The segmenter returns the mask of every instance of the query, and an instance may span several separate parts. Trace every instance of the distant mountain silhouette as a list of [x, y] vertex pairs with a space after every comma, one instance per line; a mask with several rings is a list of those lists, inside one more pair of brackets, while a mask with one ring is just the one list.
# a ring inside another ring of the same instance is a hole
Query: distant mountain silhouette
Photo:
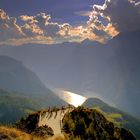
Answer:
[[27, 93], [25, 92], [29, 93], [30, 92], [35, 94], [41, 92], [46, 92], [48, 90], [48, 94], [51, 94], [51, 91], [48, 89], [47, 89], [36, 75], [36, 74], [31, 71], [25, 67], [22, 63], [23, 62], [18, 61], [6, 56], [0, 56], [0, 88], [6, 89], [8, 90], [12, 90]]
[[[103, 101], [101, 99], [98, 98], [87, 98], [86, 101], [82, 105], [85, 107], [88, 107], [88, 108], [99, 107], [103, 109], [104, 108], [105, 109], [105, 108], [111, 108], [111, 106], [108, 105], [108, 104]], [[114, 111], [115, 108], [112, 107], [114, 112]], [[107, 110], [103, 110], [108, 112]], [[104, 108], [104, 107], [106, 107]]]
[[25, 65], [38, 74], [41, 79], [46, 85], [50, 85], [55, 88], [68, 89], [75, 92], [79, 93], [83, 93], [90, 92], [94, 97], [94, 93], [104, 98], [105, 100], [113, 103], [125, 111], [131, 113], [136, 116], [140, 116], [140, 112], [139, 108], [140, 102], [139, 103], [140, 79], [140, 66], [139, 62], [140, 58], [140, 38], [140, 31], [133, 31], [129, 32], [121, 33], [112, 39], [106, 44], [102, 44], [88, 40], [84, 40], [83, 42], [79, 43], [74, 43], [67, 42], [60, 44], [47, 45], [35, 44], [28, 44], [20, 46], [15, 47], [7, 46], [0, 46], [0, 55], [7, 55], [23, 61]]

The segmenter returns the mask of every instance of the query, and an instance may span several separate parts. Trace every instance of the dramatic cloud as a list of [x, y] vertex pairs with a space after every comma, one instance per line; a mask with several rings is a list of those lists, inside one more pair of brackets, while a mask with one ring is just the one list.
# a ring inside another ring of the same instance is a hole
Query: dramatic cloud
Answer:
[[18, 26], [16, 22], [16, 18], [12, 17], [9, 17], [4, 11], [0, 9], [0, 41], [2, 41], [13, 38], [13, 39], [20, 38], [24, 37], [25, 36], [23, 32], [22, 32], [20, 27]]
[[[18, 20], [20, 19], [22, 21], [18, 22], [16, 18], [12, 17], [10, 17], [2, 10], [0, 10], [0, 44], [10, 44], [8, 43], [15, 44], [21, 44], [34, 42], [39, 43], [43, 43], [47, 44], [54, 43], [59, 43], [69, 41], [81, 41], [88, 38], [88, 39], [98, 41], [104, 43], [111, 38], [115, 36], [120, 32], [122, 32], [140, 29], [140, 4], [139, 0], [105, 0], [105, 3], [102, 5], [93, 5], [93, 10], [91, 11], [82, 11], [75, 13], [81, 16], [89, 16], [89, 21], [88, 19], [87, 23], [76, 26], [73, 26], [68, 23], [62, 23], [52, 22], [51, 19], [51, 15], [50, 15], [46, 13], [40, 13], [34, 16], [22, 15], [18, 18]], [[21, 23], [23, 23], [21, 25], [16, 23]]]
[[0, 41], [0, 45], [7, 45], [18, 46], [24, 44], [32, 43], [43, 44], [54, 44], [55, 43], [53, 39], [49, 37], [37, 36], [35, 37], [31, 37], [16, 39], [9, 39], [5, 41]]
[[74, 27], [72, 26], [68, 23], [59, 24], [57, 23], [51, 22], [51, 16], [44, 13], [42, 13], [35, 16], [28, 16], [26, 15], [20, 16], [21, 19], [24, 23], [25, 24], [21, 27], [23, 32], [27, 35], [26, 36], [34, 37], [35, 36], [40, 36], [49, 37], [53, 39], [54, 41], [58, 43], [68, 41], [81, 41], [87, 38], [94, 40], [98, 39], [95, 34], [93, 34], [89, 29], [89, 32], [87, 26], [78, 26]]
[[[132, 30], [136, 30], [140, 29], [140, 2], [137, 1], [139, 0], [106, 0], [104, 4], [105, 5], [99, 6], [101, 5], [94, 5], [93, 7], [93, 11], [91, 15], [90, 16], [90, 20], [88, 21], [88, 25], [89, 23], [92, 27], [92, 23], [97, 29], [98, 27], [100, 28], [109, 34], [109, 35], [114, 36], [117, 34], [117, 30], [119, 32], [123, 32]], [[100, 23], [99, 24], [99, 25], [96, 24]]]
[[48, 15], [47, 15], [44, 13], [37, 14], [36, 16], [30, 16], [24, 15], [19, 18], [23, 21], [23, 25], [21, 26], [17, 24], [17, 20], [16, 18], [10, 17], [2, 10], [0, 10], [0, 44], [5, 44], [18, 45], [26, 43], [42, 43], [46, 44], [55, 43], [53, 37], [55, 37], [57, 32], [59, 31], [59, 25], [55, 23], [49, 23], [49, 21], [51, 17]]
[[[6, 38], [1, 37], [1, 41], [0, 44], [8, 44], [17, 45], [27, 43], [33, 43], [31, 42], [38, 43], [42, 43], [46, 44], [55, 43], [59, 43], [68, 41], [70, 42], [77, 41], [79, 42], [84, 40], [85, 39], [95, 40], [97, 41], [104, 42], [105, 40], [104, 36], [99, 34], [95, 28], [94, 30], [91, 26], [84, 24], [86, 25], [72, 26], [68, 23], [59, 24], [51, 21], [51, 16], [47, 14], [43, 13], [41, 13], [34, 16], [22, 15], [19, 17], [22, 23], [22, 26], [16, 24], [16, 18], [14, 18], [14, 24], [16, 28], [14, 29], [10, 36], [9, 32], [12, 27], [13, 26], [9, 25], [9, 30], [1, 30], [3, 34], [2, 35]], [[8, 20], [8, 23], [11, 18], [3, 11]], [[5, 31], [5, 33], [7, 34], [3, 35]]]
[[101, 11], [106, 18], [108, 16], [110, 19], [110, 21], [114, 27], [121, 32], [132, 30], [135, 30], [140, 29], [140, 3], [134, 2], [136, 1], [122, 0], [114, 0], [116, 1], [111, 0], [110, 2], [108, 1], [106, 1], [103, 11], [101, 8], [100, 13]]
[[21, 19], [24, 23], [25, 24], [21, 27], [23, 32], [28, 36], [34, 37], [35, 36], [40, 36], [49, 37], [53, 39], [54, 40], [58, 37], [60, 37], [60, 34], [59, 33], [61, 29], [61, 26], [64, 26], [57, 23], [51, 22], [50, 19], [51, 21], [51, 16], [44, 13], [40, 13], [35, 16], [30, 16], [24, 15], [20, 16]]
[[37, 16], [32, 16], [24, 15], [20, 16], [20, 17], [24, 24], [25, 25], [21, 27], [23, 31], [27, 36], [31, 36], [31, 37], [40, 35], [44, 36], [45, 32], [44, 34], [45, 31], [44, 28], [46, 24], [48, 24], [49, 19], [51, 18], [50, 15], [46, 15], [45, 13], [41, 13], [39, 14], [35, 15]]

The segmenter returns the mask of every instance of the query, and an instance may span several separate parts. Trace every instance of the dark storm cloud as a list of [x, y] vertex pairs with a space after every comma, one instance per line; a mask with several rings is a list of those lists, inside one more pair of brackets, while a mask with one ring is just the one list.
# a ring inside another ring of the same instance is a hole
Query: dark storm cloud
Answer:
[[[140, 2], [137, 1], [139, 0], [106, 0], [104, 4], [105, 5], [99, 6], [101, 5], [94, 5], [93, 8], [94, 9], [92, 15], [91, 15], [89, 23], [95, 23], [95, 18], [97, 22], [99, 19], [99, 16], [103, 18], [108, 20], [108, 23], [112, 24], [119, 32], [129, 31], [132, 30], [136, 30], [140, 29]], [[103, 21], [102, 24], [104, 24]]]

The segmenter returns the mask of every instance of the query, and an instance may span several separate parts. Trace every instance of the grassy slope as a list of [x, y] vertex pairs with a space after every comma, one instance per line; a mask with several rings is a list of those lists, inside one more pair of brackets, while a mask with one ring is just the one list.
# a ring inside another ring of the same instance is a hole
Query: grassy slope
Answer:
[[[130, 140], [135, 139], [135, 136], [128, 130], [117, 126], [113, 123], [107, 120], [106, 116], [96, 109], [90, 109], [82, 107], [78, 107], [71, 112], [66, 114], [64, 117], [63, 122], [63, 129], [66, 134], [70, 134], [70, 138], [72, 139], [77, 137], [80, 136], [81, 140], [94, 139], [95, 139], [102, 140], [100, 139], [109, 140], [114, 140], [118, 139], [120, 140], [125, 139]], [[121, 117], [119, 116], [115, 114], [114, 116], [117, 117]]]
[[11, 92], [3, 91], [5, 90], [0, 90], [0, 123], [12, 123], [18, 120], [23, 116], [30, 112], [35, 111], [35, 110], [40, 108], [40, 105], [38, 101], [33, 98], [28, 98], [30, 97], [20, 94]]
[[111, 106], [106, 103], [105, 103], [101, 100], [96, 98], [92, 98], [84, 102], [83, 105], [84, 106], [91, 108], [96, 109], [106, 116], [106, 118], [110, 121], [111, 121], [117, 125], [124, 127], [131, 130], [137, 137], [138, 138], [140, 139], [140, 120], [127, 113], [124, 112], [116, 108]]
[[42, 138], [34, 136], [30, 134], [24, 132], [15, 128], [6, 126], [0, 126], [0, 137], [2, 135], [7, 136], [12, 140], [67, 140], [62, 137], [64, 136], [56, 136], [49, 138], [44, 138], [40, 137]]

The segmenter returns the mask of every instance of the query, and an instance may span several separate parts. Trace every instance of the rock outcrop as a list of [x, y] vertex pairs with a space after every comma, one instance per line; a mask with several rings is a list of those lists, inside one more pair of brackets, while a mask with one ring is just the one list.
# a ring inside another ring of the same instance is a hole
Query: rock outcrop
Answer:
[[48, 125], [40, 126], [40, 127], [38, 126], [39, 118], [39, 113], [33, 113], [35, 114], [30, 114], [29, 116], [25, 118], [21, 118], [21, 120], [16, 124], [18, 128], [27, 132], [27, 133], [41, 137], [49, 137], [54, 135], [53, 129], [47, 126]]
[[79, 138], [82, 140], [88, 139], [89, 140], [136, 140], [135, 136], [128, 130], [124, 129], [125, 128], [120, 128], [116, 126], [111, 122], [108, 121], [99, 111], [92, 109], [86, 109], [82, 107], [78, 107], [71, 112], [66, 114], [64, 117], [63, 122], [63, 131], [69, 136], [71, 140], [75, 138]]

